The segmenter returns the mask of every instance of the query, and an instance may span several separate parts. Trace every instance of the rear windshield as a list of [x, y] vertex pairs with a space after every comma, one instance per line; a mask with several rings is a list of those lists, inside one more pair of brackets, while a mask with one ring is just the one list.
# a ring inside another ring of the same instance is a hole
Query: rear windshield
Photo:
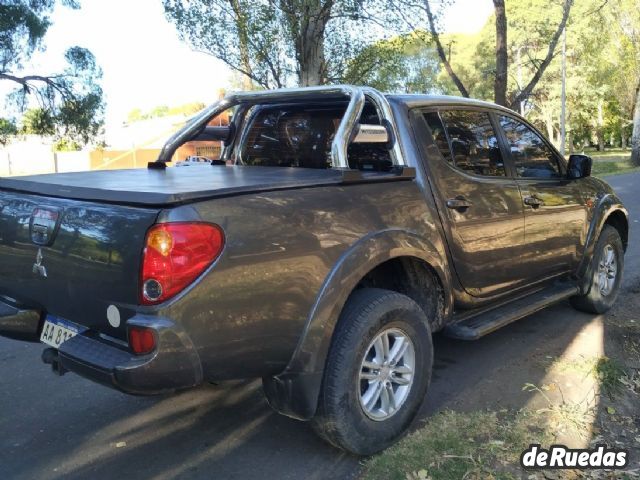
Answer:
[[[331, 145], [346, 108], [346, 104], [314, 105], [297, 105], [256, 106], [248, 112], [246, 120], [246, 130], [240, 139], [240, 143], [236, 148], [236, 163], [244, 165], [294, 167], [322, 169], [331, 168]], [[351, 144], [348, 150], [349, 168], [364, 170], [385, 170], [391, 167], [390, 153], [384, 145]], [[374, 124], [381, 124], [373, 106], [366, 105], [359, 123]]]

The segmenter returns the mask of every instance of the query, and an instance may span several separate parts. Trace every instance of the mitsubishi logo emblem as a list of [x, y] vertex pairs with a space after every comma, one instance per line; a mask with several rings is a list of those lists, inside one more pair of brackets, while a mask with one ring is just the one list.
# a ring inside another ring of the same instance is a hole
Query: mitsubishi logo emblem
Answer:
[[46, 268], [42, 263], [43, 259], [43, 256], [41, 248], [39, 248], [36, 257], [36, 261], [33, 266], [33, 270], [32, 268], [33, 273], [45, 278], [47, 277], [47, 273]]

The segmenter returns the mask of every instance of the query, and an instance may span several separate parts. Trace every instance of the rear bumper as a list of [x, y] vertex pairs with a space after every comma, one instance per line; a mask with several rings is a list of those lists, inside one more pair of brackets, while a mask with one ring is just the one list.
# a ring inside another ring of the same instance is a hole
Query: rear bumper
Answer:
[[169, 320], [156, 317], [135, 316], [126, 323], [153, 329], [156, 337], [157, 348], [152, 354], [137, 356], [124, 348], [97, 337], [77, 335], [61, 345], [59, 351], [59, 361], [64, 368], [92, 380], [130, 394], [145, 395], [153, 395], [190, 387], [200, 384], [203, 378], [201, 365], [197, 352], [190, 339], [182, 329]]
[[[130, 394], [153, 395], [190, 387], [200, 384], [203, 379], [201, 363], [197, 352], [191, 340], [184, 330], [173, 322], [161, 317], [138, 315], [128, 320], [127, 325], [151, 328], [154, 332], [157, 347], [151, 354], [139, 356], [134, 354], [125, 347], [104, 339], [93, 332], [77, 335], [62, 344], [58, 352], [58, 359], [63, 368], [100, 383]], [[0, 335], [18, 340], [38, 342], [42, 319], [42, 311], [26, 309], [0, 301]]]

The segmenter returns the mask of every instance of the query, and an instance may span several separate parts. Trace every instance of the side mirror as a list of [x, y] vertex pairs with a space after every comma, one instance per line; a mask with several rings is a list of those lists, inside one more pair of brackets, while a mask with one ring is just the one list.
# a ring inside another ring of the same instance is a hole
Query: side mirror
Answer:
[[592, 165], [592, 158], [586, 155], [578, 154], [572, 154], [569, 158], [567, 177], [570, 179], [578, 179], [587, 177], [591, 175]]

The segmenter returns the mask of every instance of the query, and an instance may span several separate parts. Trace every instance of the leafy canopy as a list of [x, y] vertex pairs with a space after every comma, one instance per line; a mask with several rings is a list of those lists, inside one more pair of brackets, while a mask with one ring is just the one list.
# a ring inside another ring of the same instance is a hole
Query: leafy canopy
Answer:
[[25, 132], [54, 136], [85, 144], [97, 136], [101, 130], [104, 107], [102, 90], [99, 83], [102, 73], [90, 51], [78, 46], [70, 47], [65, 54], [66, 68], [61, 72], [52, 74], [36, 73], [22, 74], [35, 51], [45, 51], [44, 37], [51, 24], [50, 15], [57, 3], [73, 9], [81, 8], [76, 0], [3, 0], [0, 4], [0, 82], [10, 84], [15, 87], [5, 100], [8, 111], [12, 112], [14, 118], [5, 120], [15, 125], [15, 120], [29, 108], [28, 112], [20, 121]]

